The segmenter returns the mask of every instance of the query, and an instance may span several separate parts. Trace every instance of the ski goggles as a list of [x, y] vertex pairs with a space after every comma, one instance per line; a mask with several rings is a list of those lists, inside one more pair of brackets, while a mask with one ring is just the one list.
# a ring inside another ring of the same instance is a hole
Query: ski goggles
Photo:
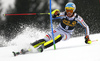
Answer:
[[73, 10], [66, 10], [67, 14], [68, 12], [73, 13]]
[[76, 8], [70, 7], [65, 7], [66, 10], [74, 10]]

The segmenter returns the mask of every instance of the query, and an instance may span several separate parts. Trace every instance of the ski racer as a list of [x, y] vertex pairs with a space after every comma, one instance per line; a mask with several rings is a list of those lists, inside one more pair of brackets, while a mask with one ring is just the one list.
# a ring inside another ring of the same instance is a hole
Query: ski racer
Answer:
[[[76, 24], [80, 24], [85, 30], [85, 43], [87, 44], [91, 44], [91, 40], [89, 38], [89, 29], [88, 25], [84, 22], [83, 18], [76, 13], [75, 14], [76, 7], [74, 3], [70, 2], [68, 2], [65, 6], [65, 11], [63, 12], [61, 12], [57, 9], [53, 11], [52, 10], [53, 17], [52, 15], [53, 18], [60, 17], [61, 21], [61, 22], [55, 30], [53, 31], [54, 35], [55, 43], [56, 43], [62, 40], [68, 40], [72, 34], [72, 33], [74, 30]], [[37, 48], [39, 45], [40, 47], [38, 48], [41, 53], [43, 50], [44, 49], [45, 49], [53, 45], [52, 33], [51, 32], [49, 33], [42, 39], [36, 41], [30, 44], [35, 48]]]
[[[60, 17], [61, 21], [61, 22], [56, 29], [55, 28], [53, 32], [54, 34], [55, 43], [56, 43], [62, 40], [68, 40], [72, 34], [72, 33], [74, 30], [76, 24], [80, 24], [83, 28], [84, 26], [85, 32], [85, 43], [87, 44], [91, 44], [91, 40], [89, 38], [89, 29], [88, 25], [84, 22], [83, 18], [76, 13], [75, 14], [76, 7], [74, 3], [70, 2], [68, 2], [65, 6], [65, 11], [63, 12], [61, 12], [57, 9], [52, 12], [53, 16], [52, 15], [53, 18]], [[37, 48], [39, 45], [40, 47], [38, 48], [41, 53], [43, 50], [44, 49], [45, 49], [53, 45], [52, 33], [51, 32], [49, 33], [42, 39], [36, 41], [30, 44], [35, 48]]]
[[[88, 25], [84, 22], [83, 18], [76, 13], [75, 14], [76, 7], [74, 3], [70, 2], [68, 2], [65, 6], [65, 11], [63, 12], [61, 12], [57, 9], [53, 11], [52, 12], [53, 15], [51, 16], [54, 18], [58, 18], [58, 16], [61, 20], [60, 25], [59, 23], [58, 27], [53, 30], [55, 43], [60, 42], [62, 40], [67, 40], [71, 37], [72, 33], [73, 32], [76, 25], [76, 24], [80, 24], [85, 30], [85, 43], [87, 44], [91, 44], [91, 40], [89, 38], [89, 29]], [[45, 49], [53, 45], [52, 33], [51, 32], [49, 33], [42, 39], [36, 41], [32, 43], [31, 44], [32, 48], [36, 48], [38, 50], [36, 51], [42, 52], [43, 50], [44, 49]], [[21, 54], [25, 54], [27, 52], [32, 50], [30, 49], [26, 50], [22, 49], [21, 52]], [[20, 52], [14, 53], [16, 52], [13, 52], [15, 57], [16, 55], [20, 54]]]

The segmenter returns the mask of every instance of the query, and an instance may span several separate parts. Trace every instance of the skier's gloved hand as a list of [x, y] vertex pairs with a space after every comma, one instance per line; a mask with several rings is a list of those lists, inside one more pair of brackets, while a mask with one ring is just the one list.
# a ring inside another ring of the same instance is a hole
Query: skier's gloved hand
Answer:
[[89, 40], [89, 35], [88, 35], [86, 36], [85, 37], [85, 43], [87, 44], [91, 44], [92, 43], [90, 39]]
[[54, 18], [59, 16], [60, 12], [58, 9], [56, 9], [52, 11], [52, 15], [54, 15], [52, 17]]

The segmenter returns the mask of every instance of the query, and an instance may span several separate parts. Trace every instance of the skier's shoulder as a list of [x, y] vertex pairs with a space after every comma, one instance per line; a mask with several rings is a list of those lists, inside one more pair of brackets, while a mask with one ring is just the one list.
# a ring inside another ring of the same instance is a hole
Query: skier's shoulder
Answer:
[[76, 20], [80, 21], [84, 19], [79, 15], [80, 14], [75, 13], [74, 13]]
[[76, 13], [75, 20], [79, 22], [77, 23], [83, 23], [84, 21], [82, 17]]

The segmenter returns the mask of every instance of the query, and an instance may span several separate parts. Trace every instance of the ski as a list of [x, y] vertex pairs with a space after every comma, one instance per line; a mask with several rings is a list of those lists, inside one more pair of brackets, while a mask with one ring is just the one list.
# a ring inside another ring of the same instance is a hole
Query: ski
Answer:
[[[29, 51], [30, 53], [32, 49], [27, 49], [29, 50], [23, 49], [22, 48], [20, 52], [13, 52], [15, 51], [12, 52], [14, 56], [22, 55], [28, 53]], [[41, 46], [36, 50], [39, 52], [43, 52], [43, 46]]]
[[14, 56], [16, 56], [20, 54], [20, 52], [13, 52], [15, 51], [12, 52]]

